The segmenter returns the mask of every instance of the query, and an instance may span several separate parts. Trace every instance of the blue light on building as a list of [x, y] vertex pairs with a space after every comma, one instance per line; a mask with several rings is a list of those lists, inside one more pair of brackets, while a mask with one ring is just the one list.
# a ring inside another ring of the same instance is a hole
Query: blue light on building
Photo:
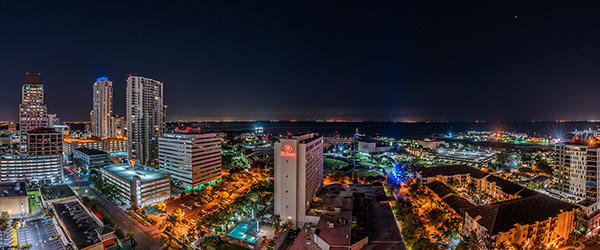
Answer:
[[108, 77], [107, 76], [104, 76], [97, 78], [96, 81], [97, 83], [99, 81], [108, 80]]

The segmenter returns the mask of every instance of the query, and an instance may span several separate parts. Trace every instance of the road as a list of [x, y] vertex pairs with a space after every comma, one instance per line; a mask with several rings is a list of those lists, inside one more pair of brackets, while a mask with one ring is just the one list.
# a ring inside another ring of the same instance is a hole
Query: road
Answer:
[[109, 216], [114, 221], [116, 226], [122, 229], [124, 232], [131, 231], [135, 233], [135, 240], [137, 243], [136, 249], [167, 249], [167, 245], [161, 241], [161, 231], [153, 226], [146, 226], [142, 225], [135, 219], [131, 217], [120, 208], [102, 196], [98, 194], [95, 190], [85, 186], [82, 186], [78, 191], [79, 196], [83, 196], [87, 195], [90, 199], [95, 200], [98, 210], [105, 216]]

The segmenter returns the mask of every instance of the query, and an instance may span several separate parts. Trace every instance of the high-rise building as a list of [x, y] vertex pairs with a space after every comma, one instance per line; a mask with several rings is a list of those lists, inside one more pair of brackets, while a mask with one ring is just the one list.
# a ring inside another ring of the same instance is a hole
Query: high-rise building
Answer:
[[598, 156], [600, 156], [600, 146], [592, 144], [580, 143], [562, 143], [556, 145], [554, 150], [555, 158], [553, 169], [553, 181], [559, 192], [569, 200], [574, 201], [586, 200], [596, 201], [598, 193], [598, 169], [599, 165]]
[[129, 76], [127, 80], [126, 103], [127, 136], [128, 140], [128, 158], [137, 160], [142, 164], [153, 166], [157, 164], [158, 154], [158, 137], [163, 135], [165, 123], [165, 106], [163, 102], [163, 83], [152, 79], [138, 76]]
[[113, 114], [113, 116], [111, 116], [110, 125], [110, 137], [121, 137], [125, 134], [124, 130], [126, 126], [126, 121], [124, 117], [120, 116], [117, 114]]
[[52, 114], [48, 114], [48, 127], [53, 127], [57, 125], [60, 125], [60, 119], [58, 118], [56, 113]]
[[187, 129], [185, 130], [176, 130], [175, 133], [165, 133], [164, 136], [159, 138], [159, 168], [170, 173], [174, 183], [182, 188], [191, 189], [201, 187], [207, 183], [217, 180], [221, 177], [221, 141], [216, 133], [202, 133], [198, 130]]
[[22, 101], [19, 107], [19, 126], [20, 128], [19, 133], [21, 141], [20, 150], [21, 154], [27, 154], [27, 149], [26, 143], [27, 141], [27, 137], [26, 133], [30, 130], [37, 127], [47, 127], [48, 125], [47, 107], [44, 103], [44, 92], [40, 74], [28, 74], [27, 72], [24, 85], [22, 87]]
[[94, 84], [93, 89], [93, 108], [91, 113], [92, 123], [92, 132], [95, 136], [104, 137], [111, 137], [111, 130], [112, 106], [113, 93], [112, 82], [108, 80], [107, 76], [97, 78]]
[[279, 142], [275, 143], [274, 148], [274, 210], [275, 214], [280, 216], [282, 222], [291, 222], [294, 227], [303, 227], [306, 221], [306, 212], [310, 206], [314, 197], [322, 186], [323, 182], [323, 138], [315, 133], [300, 135], [281, 138]]
[[0, 159], [0, 182], [13, 181], [26, 181], [24, 180], [35, 182], [58, 182], [63, 180], [63, 176], [62, 155], [36, 156], [14, 155], [2, 155]]

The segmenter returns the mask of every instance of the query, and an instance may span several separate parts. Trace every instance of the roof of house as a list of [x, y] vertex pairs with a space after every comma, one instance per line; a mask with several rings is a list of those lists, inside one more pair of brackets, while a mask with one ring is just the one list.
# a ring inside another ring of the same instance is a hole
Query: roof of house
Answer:
[[91, 148], [81, 147], [75, 150], [87, 155], [108, 155], [110, 154], [106, 152], [101, 150]]
[[538, 193], [527, 197], [500, 202], [486, 205], [469, 208], [463, 210], [471, 217], [475, 219], [479, 218], [476, 222], [487, 229], [490, 235], [494, 235], [500, 232], [506, 232], [512, 228], [517, 224], [522, 225], [534, 224], [535, 222], [547, 220], [548, 218], [556, 216], [564, 211], [568, 211], [577, 207], [569, 203], [558, 200], [549, 196]]
[[466, 165], [442, 165], [444, 166], [424, 167], [419, 167], [415, 169], [420, 172], [422, 177], [426, 178], [430, 177], [443, 176], [447, 176], [464, 174], [468, 174], [472, 177], [478, 179], [484, 178], [486, 176], [490, 174], [477, 169]]
[[459, 196], [450, 188], [443, 183], [435, 181], [427, 185], [431, 190], [451, 208], [457, 213], [462, 216], [463, 214], [463, 209], [475, 207], [475, 205], [471, 203], [467, 200]]
[[102, 226], [88, 214], [85, 207], [77, 200], [63, 201], [65, 202], [54, 203], [53, 205], [57, 215], [68, 232], [68, 235], [75, 244], [78, 249], [83, 249], [98, 243], [100, 240], [95, 229]]

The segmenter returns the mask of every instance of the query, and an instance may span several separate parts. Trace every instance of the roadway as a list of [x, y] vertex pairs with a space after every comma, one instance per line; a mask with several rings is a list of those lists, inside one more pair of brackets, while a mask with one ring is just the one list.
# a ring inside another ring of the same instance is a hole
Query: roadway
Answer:
[[131, 231], [135, 233], [135, 240], [137, 243], [136, 249], [168, 249], [168, 245], [161, 241], [161, 231], [153, 226], [145, 226], [140, 224], [137, 220], [133, 218], [120, 208], [113, 203], [97, 193], [95, 190], [83, 185], [77, 192], [81, 196], [87, 196], [96, 202], [97, 209], [101, 212], [103, 216], [108, 216], [115, 222], [115, 226], [121, 228], [124, 232]]

